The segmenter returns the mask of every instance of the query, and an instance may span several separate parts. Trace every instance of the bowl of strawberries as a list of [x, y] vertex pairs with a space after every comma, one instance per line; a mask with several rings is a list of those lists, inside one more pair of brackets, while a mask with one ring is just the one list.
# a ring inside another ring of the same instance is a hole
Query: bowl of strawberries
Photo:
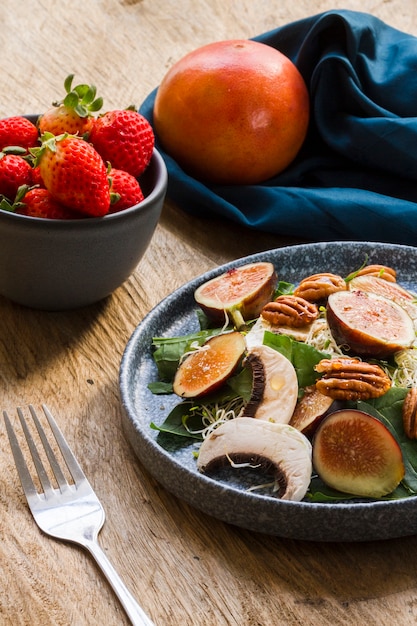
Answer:
[[0, 295], [22, 305], [43, 310], [68, 310], [89, 305], [105, 298], [126, 281], [138, 265], [149, 244], [160, 217], [167, 188], [167, 169], [161, 156], [155, 148], [153, 131], [148, 121], [133, 107], [99, 113], [103, 101], [96, 97], [95, 87], [83, 84], [72, 87], [73, 74], [65, 80], [65, 97], [38, 115], [18, 115], [0, 119]]

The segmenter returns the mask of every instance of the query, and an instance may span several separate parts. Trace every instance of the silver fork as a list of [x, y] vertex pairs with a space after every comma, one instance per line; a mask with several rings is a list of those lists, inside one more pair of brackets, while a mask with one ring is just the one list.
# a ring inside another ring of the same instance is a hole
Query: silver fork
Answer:
[[38, 526], [45, 533], [55, 538], [81, 545], [93, 556], [119, 599], [132, 624], [136, 626], [153, 626], [153, 622], [147, 616], [124, 584], [97, 542], [97, 536], [105, 521], [105, 513], [101, 504], [47, 407], [42, 407], [74, 483], [68, 482], [35, 411], [34, 407], [30, 404], [29, 409], [57, 484], [58, 488], [53, 487], [21, 408], [17, 409], [18, 414], [23, 430], [43, 492], [38, 492], [33, 480], [13, 427], [5, 410], [3, 414], [15, 463], [29, 507]]

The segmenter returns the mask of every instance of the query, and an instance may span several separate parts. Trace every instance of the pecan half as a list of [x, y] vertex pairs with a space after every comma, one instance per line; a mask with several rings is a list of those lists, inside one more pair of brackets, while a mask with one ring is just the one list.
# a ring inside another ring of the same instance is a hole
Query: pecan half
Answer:
[[305, 278], [300, 282], [298, 286], [294, 291], [294, 295], [301, 297], [311, 302], [320, 302], [326, 300], [328, 296], [337, 291], [347, 290], [347, 285], [344, 279], [338, 275], [330, 273], [318, 273]]
[[411, 388], [408, 392], [404, 400], [402, 409], [403, 425], [406, 436], [412, 439], [417, 439], [417, 388]]
[[387, 266], [376, 264], [372, 264], [374, 265], [365, 266], [354, 275], [357, 276], [361, 276], [365, 275], [378, 277], [383, 279], [389, 282], [396, 282], [396, 272], [394, 269]]
[[317, 389], [323, 394], [338, 400], [364, 400], [378, 397], [386, 393], [391, 385], [390, 378], [380, 366], [352, 358], [337, 357], [333, 359], [323, 359], [316, 365], [315, 370], [323, 375], [316, 383]]
[[292, 295], [280, 295], [276, 300], [265, 305], [261, 312], [261, 316], [273, 326], [287, 326], [297, 328], [310, 324], [318, 317], [319, 313], [318, 307], [314, 304], [300, 297]]

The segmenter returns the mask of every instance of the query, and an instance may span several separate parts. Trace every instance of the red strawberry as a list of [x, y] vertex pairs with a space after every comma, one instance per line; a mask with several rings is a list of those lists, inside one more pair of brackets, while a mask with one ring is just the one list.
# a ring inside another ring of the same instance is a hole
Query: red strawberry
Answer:
[[18, 188], [23, 185], [31, 185], [32, 181], [32, 169], [22, 156], [13, 154], [7, 154], [1, 151], [0, 156], [0, 194], [4, 196], [12, 202], [14, 201]]
[[44, 184], [41, 175], [39, 166], [37, 166], [32, 168], [32, 186], [35, 186], [44, 187]]
[[73, 210], [92, 216], [98, 217], [107, 214], [110, 208], [110, 193], [106, 167], [103, 161], [91, 144], [84, 140], [77, 137], [63, 135], [56, 137], [47, 134], [43, 139], [43, 143], [36, 156], [35, 166], [39, 164], [40, 173], [45, 186], [56, 200]]
[[96, 98], [96, 87], [83, 84], [72, 87], [72, 83], [74, 75], [69, 75], [66, 79], [64, 83], [66, 94], [65, 98], [61, 101], [54, 103], [39, 119], [38, 124], [41, 135], [47, 132], [57, 135], [65, 133], [76, 135], [87, 138], [90, 132], [93, 122], [92, 112], [98, 111], [102, 106], [103, 101], [102, 98]]
[[149, 163], [154, 147], [154, 134], [151, 125], [141, 114], [133, 110], [128, 109], [109, 111], [95, 120], [90, 134], [89, 140], [100, 154], [105, 162], [110, 162], [112, 167], [126, 171], [136, 177], [141, 175]]
[[16, 211], [17, 213], [32, 217], [56, 219], [74, 219], [83, 217], [83, 216], [72, 211], [55, 200], [47, 189], [43, 188], [33, 188], [28, 191], [20, 202]]
[[38, 143], [39, 136], [37, 127], [31, 122], [22, 116], [14, 116], [12, 117], [4, 118], [0, 120], [0, 150], [2, 150], [6, 147], [11, 146], [20, 146], [26, 150], [37, 145]]
[[74, 109], [63, 104], [58, 105], [60, 106], [50, 108], [43, 114], [39, 121], [39, 129], [41, 134], [49, 132], [55, 135], [59, 135], [66, 132], [73, 135], [78, 135], [87, 139], [91, 129], [93, 121], [93, 117], [80, 117]]
[[112, 168], [108, 175], [111, 182], [110, 189], [112, 200], [110, 211], [111, 214], [131, 207], [143, 201], [144, 197], [141, 188], [137, 179], [126, 171]]

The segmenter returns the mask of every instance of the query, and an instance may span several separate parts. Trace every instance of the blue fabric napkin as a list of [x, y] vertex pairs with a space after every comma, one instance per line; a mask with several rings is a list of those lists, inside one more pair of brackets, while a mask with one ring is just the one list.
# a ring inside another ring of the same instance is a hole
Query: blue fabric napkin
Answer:
[[[306, 81], [311, 97], [311, 122], [307, 139], [297, 158], [286, 171], [262, 184], [246, 186], [208, 186], [187, 175], [172, 158], [163, 151], [156, 137], [156, 144], [166, 162], [169, 175], [168, 196], [184, 210], [200, 216], [221, 216], [252, 228], [307, 240], [366, 240], [417, 245], [417, 38], [395, 29], [369, 14], [345, 10], [325, 12], [281, 27], [254, 38], [280, 50], [296, 64]], [[149, 95], [140, 108], [140, 112], [151, 122], [156, 89]]]

